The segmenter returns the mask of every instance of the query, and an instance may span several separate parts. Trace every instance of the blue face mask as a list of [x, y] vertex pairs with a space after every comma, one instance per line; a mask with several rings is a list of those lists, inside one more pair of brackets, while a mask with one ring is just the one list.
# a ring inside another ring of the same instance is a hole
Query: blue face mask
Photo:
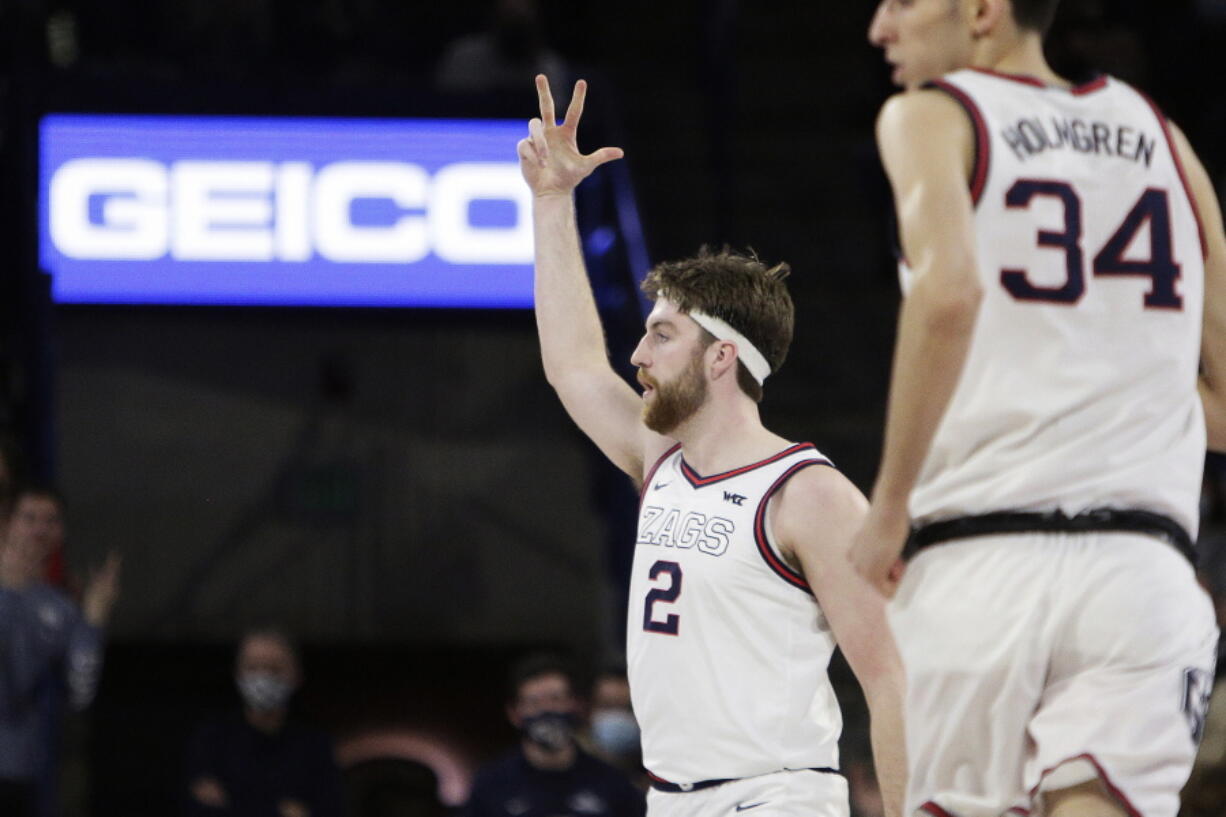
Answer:
[[593, 743], [608, 755], [624, 757], [637, 754], [640, 750], [640, 729], [634, 716], [630, 711], [622, 709], [607, 709], [593, 713], [591, 721]]
[[248, 708], [257, 711], [271, 711], [285, 708], [294, 690], [291, 683], [274, 674], [258, 671], [239, 674], [236, 681], [241, 697]]
[[544, 711], [523, 719], [520, 728], [521, 733], [530, 741], [549, 751], [557, 751], [566, 747], [573, 741], [576, 728], [576, 717], [571, 713], [552, 711]]

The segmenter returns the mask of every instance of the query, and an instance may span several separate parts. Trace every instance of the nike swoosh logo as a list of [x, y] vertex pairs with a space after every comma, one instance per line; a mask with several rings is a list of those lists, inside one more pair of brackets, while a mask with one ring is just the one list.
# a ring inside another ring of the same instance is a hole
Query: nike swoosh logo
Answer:
[[671, 481], [667, 482], [659, 483], [654, 484], [653, 489], [658, 490], [671, 484]]
[[738, 804], [735, 810], [738, 812], [749, 810], [766, 804], [770, 801], [759, 801], [759, 802], [748, 804]]

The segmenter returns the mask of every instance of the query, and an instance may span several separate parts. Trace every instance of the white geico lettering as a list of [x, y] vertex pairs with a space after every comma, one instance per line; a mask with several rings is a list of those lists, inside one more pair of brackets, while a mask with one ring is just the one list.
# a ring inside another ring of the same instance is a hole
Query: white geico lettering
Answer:
[[[305, 262], [317, 255], [337, 263], [414, 263], [433, 253], [452, 264], [524, 264], [532, 262], [531, 196], [514, 163], [476, 162], [447, 164], [432, 177], [421, 167], [412, 163], [348, 161], [327, 164], [315, 171], [307, 162], [217, 161], [180, 161], [168, 166], [152, 160], [131, 158], [86, 158], [67, 161], [54, 172], [49, 189], [49, 227], [53, 243], [64, 256], [80, 259], [151, 260], [167, 256], [184, 261]], [[512, 203], [515, 217], [509, 226], [476, 226], [470, 216], [472, 203], [490, 200]], [[359, 200], [384, 200], [397, 210], [392, 224], [353, 224], [352, 207]], [[90, 209], [97, 197], [101, 204], [93, 218]]]
[[[78, 159], [66, 162], [57, 170], [50, 183], [49, 198], [49, 228], [54, 244], [65, 255], [76, 258], [107, 258], [125, 260], [147, 260], [162, 257], [167, 251], [167, 175], [164, 166], [157, 162], [139, 159]], [[91, 197], [98, 193], [115, 193], [104, 200], [101, 211], [102, 226], [91, 223], [89, 209]]]

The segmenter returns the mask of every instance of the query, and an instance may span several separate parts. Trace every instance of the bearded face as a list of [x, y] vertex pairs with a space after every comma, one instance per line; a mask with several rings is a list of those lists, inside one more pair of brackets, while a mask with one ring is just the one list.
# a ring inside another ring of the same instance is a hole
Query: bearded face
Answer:
[[667, 435], [692, 416], [706, 401], [708, 393], [707, 383], [703, 373], [703, 349], [700, 345], [684, 371], [673, 380], [666, 382], [659, 382], [640, 369], [639, 380], [654, 390], [653, 396], [643, 405], [643, 423], [654, 432]]

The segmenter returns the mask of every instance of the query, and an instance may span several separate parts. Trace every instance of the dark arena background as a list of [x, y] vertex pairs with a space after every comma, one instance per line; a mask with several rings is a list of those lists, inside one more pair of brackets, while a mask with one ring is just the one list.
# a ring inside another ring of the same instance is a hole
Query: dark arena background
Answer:
[[[588, 78], [591, 88], [580, 146], [622, 145], [627, 159], [601, 170], [577, 195], [584, 246], [614, 360], [626, 375], [644, 315], [636, 284], [649, 264], [724, 243], [792, 264], [798, 328], [786, 366], [767, 386], [763, 420], [785, 437], [813, 441], [866, 492], [876, 470], [898, 298], [887, 190], [873, 144], [873, 117], [891, 90], [885, 65], [866, 39], [871, 3], [739, 3], [735, 0], [502, 2], [532, 18], [498, 17], [495, 2], [383, 0], [12, 0], [0, 6], [4, 262], [0, 267], [0, 440], [12, 475], [56, 484], [67, 501], [66, 586], [78, 587], [112, 550], [124, 560], [100, 688], [92, 708], [66, 720], [55, 766], [62, 813], [103, 817], [181, 814], [186, 795], [184, 748], [198, 722], [239, 706], [233, 682], [234, 643], [248, 627], [275, 623], [301, 642], [305, 678], [293, 714], [331, 733], [343, 769], [350, 817], [448, 814], [464, 801], [473, 770], [516, 740], [504, 711], [506, 670], [521, 654], [541, 647], [568, 653], [591, 673], [620, 659], [636, 495], [569, 421], [542, 376], [531, 309], [495, 304], [206, 299], [178, 292], [157, 299], [64, 294], [55, 275], [119, 276], [122, 261], [94, 268], [53, 249], [46, 202], [54, 122], [85, 122], [89, 139], [136, 121], [206, 122], [201, 116], [332, 123], [343, 132], [381, 123], [509, 120], [519, 127], [490, 161], [515, 162], [514, 141], [536, 109], [530, 69], [520, 68], [508, 86], [452, 46], [481, 31], [514, 53], [548, 53], [560, 76]], [[1223, 0], [1066, 0], [1049, 43], [1054, 67], [1078, 78], [1098, 68], [1141, 85], [1190, 136], [1215, 180], [1226, 182], [1226, 99], [1220, 78], [1226, 23]], [[847, 715], [842, 751], [858, 817], [880, 817], [870, 792], [866, 717], [851, 675], [837, 657], [832, 672]], [[1210, 726], [1186, 814], [1226, 816], [1226, 726]], [[1207, 586], [1225, 591], [1223, 462], [1208, 462], [1201, 550]], [[206, 129], [179, 156], [149, 143], [150, 161], [250, 159]], [[225, 275], [293, 275], [235, 260]], [[109, 205], [90, 199], [90, 232]], [[332, 275], [361, 277], [361, 271], [333, 263]], [[510, 219], [505, 195], [492, 223]]]

